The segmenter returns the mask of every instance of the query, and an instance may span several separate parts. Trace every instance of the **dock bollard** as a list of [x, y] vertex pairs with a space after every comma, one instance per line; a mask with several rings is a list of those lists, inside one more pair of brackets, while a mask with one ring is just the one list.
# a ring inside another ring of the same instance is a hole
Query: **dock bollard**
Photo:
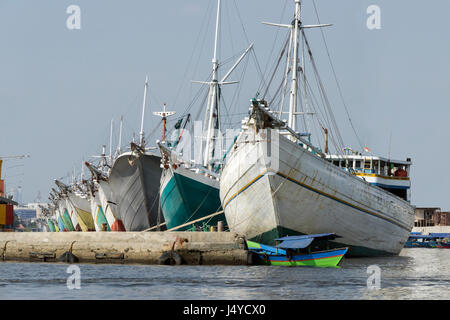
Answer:
[[217, 226], [217, 231], [219, 232], [223, 232], [223, 221], [218, 221]]

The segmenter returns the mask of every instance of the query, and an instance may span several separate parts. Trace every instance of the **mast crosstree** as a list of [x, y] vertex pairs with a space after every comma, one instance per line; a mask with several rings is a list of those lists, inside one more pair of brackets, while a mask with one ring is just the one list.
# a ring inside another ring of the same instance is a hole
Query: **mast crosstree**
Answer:
[[163, 142], [165, 142], [166, 122], [167, 118], [168, 117], [173, 115], [177, 112], [173, 111], [166, 111], [166, 105], [164, 102], [163, 107], [163, 111], [157, 112], [153, 112], [154, 115], [162, 117], [163, 128], [162, 141]]
[[[310, 28], [325, 27], [333, 25], [331, 24], [303, 25], [301, 21], [301, 0], [295, 0], [295, 10], [294, 19], [291, 24], [282, 24], [263, 22], [262, 23], [267, 25], [286, 28], [290, 29], [289, 49], [287, 55], [287, 62], [285, 74], [285, 79], [287, 80], [288, 73], [292, 71], [291, 84], [289, 96], [288, 126], [295, 131], [297, 130], [297, 116], [304, 113], [297, 111], [298, 99], [298, 72], [302, 67], [299, 60], [299, 44], [300, 30]], [[294, 137], [290, 136], [290, 139], [295, 139]], [[280, 116], [282, 112], [280, 108]]]
[[213, 165], [212, 161], [215, 155], [215, 142], [217, 138], [218, 132], [220, 132], [220, 86], [239, 83], [239, 81], [226, 81], [231, 74], [236, 68], [247, 54], [253, 47], [253, 43], [249, 46], [220, 81], [218, 79], [218, 73], [219, 63], [217, 55], [217, 51], [219, 36], [220, 15], [221, 7], [221, 0], [218, 0], [217, 5], [216, 22], [215, 26], [214, 47], [212, 63], [212, 76], [211, 81], [207, 82], [203, 81], [191, 81], [194, 83], [204, 84], [209, 85], [208, 103], [205, 116], [205, 121], [206, 129], [204, 126], [203, 130], [206, 130], [206, 143], [203, 155], [202, 165], [210, 170]]

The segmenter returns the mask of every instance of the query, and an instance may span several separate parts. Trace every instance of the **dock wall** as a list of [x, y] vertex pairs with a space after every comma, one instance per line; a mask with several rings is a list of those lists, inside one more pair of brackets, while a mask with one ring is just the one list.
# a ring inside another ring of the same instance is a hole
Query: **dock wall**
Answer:
[[236, 234], [228, 232], [58, 232], [4, 232], [0, 232], [0, 261], [57, 261], [60, 256], [69, 251], [77, 258], [79, 263], [124, 263], [147, 264], [179, 264], [198, 265], [243, 265], [248, 264], [248, 253], [245, 249], [245, 240]]
[[430, 233], [450, 233], [450, 226], [432, 226], [428, 227], [414, 227], [412, 230], [412, 232], [420, 232], [425, 235], [426, 235]]

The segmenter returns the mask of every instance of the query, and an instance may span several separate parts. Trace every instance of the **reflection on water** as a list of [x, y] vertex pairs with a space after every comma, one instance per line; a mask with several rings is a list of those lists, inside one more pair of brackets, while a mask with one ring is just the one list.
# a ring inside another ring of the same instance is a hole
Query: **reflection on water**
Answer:
[[[14, 263], [2, 263], [2, 277], [0, 281], [0, 299], [7, 299], [237, 299], [450, 299], [450, 250], [440, 249], [412, 248], [403, 250], [400, 256], [376, 258], [357, 258], [345, 259], [342, 263], [342, 268], [328, 268], [249, 266], [163, 266], [80, 264], [81, 276], [81, 289], [69, 290], [66, 284], [70, 274], [66, 273], [68, 265], [62, 264]], [[378, 265], [381, 270], [380, 290], [368, 290], [367, 285], [368, 274], [366, 268], [371, 265]]]

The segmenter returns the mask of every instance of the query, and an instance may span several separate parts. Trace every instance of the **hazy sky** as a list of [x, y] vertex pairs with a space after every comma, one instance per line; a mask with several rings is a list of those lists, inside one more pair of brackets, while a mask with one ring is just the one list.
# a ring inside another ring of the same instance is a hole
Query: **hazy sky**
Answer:
[[[146, 133], [151, 132], [159, 120], [150, 113], [159, 109], [164, 101], [170, 109], [183, 113], [197, 89], [189, 80], [206, 80], [211, 68], [215, 0], [179, 0], [165, 1], [143, 0], [39, 0], [0, 0], [0, 156], [29, 154], [32, 158], [7, 162], [3, 165], [7, 191], [22, 185], [24, 202], [34, 201], [39, 190], [44, 201], [56, 178], [66, 177], [74, 167], [79, 175], [82, 160], [100, 152], [102, 144], [109, 144], [109, 122], [113, 118], [115, 122], [114, 140], [117, 144], [118, 123], [121, 115], [125, 117], [124, 143], [130, 141], [133, 132], [139, 133], [144, 78], [147, 74], [150, 80], [148, 108], [145, 119]], [[450, 110], [450, 46], [448, 41], [450, 1], [436, 0], [425, 3], [417, 0], [341, 0], [315, 0], [322, 23], [332, 23], [333, 27], [323, 30], [352, 120], [362, 141], [377, 154], [399, 159], [412, 158], [412, 204], [419, 206], [439, 206], [444, 210], [450, 210], [450, 171], [444, 166], [450, 155], [448, 146]], [[274, 39], [280, 39], [282, 30], [262, 25], [261, 21], [290, 23], [293, 10], [293, 0], [222, 0], [223, 5], [219, 59], [227, 59], [245, 49], [247, 42], [236, 14], [237, 5], [248, 39], [255, 43], [255, 52], [263, 70], [274, 61]], [[349, 146], [358, 146], [339, 98], [319, 30], [310, 30], [308, 34], [344, 140]], [[250, 62], [233, 111], [245, 113], [248, 109], [248, 100], [254, 96], [259, 85], [254, 67]], [[66, 9], [71, 5], [78, 5], [81, 10], [81, 30], [68, 30]], [[371, 5], [378, 5], [381, 10], [381, 30], [368, 30], [366, 9]], [[304, 23], [317, 23], [311, 0], [305, 0]]]

